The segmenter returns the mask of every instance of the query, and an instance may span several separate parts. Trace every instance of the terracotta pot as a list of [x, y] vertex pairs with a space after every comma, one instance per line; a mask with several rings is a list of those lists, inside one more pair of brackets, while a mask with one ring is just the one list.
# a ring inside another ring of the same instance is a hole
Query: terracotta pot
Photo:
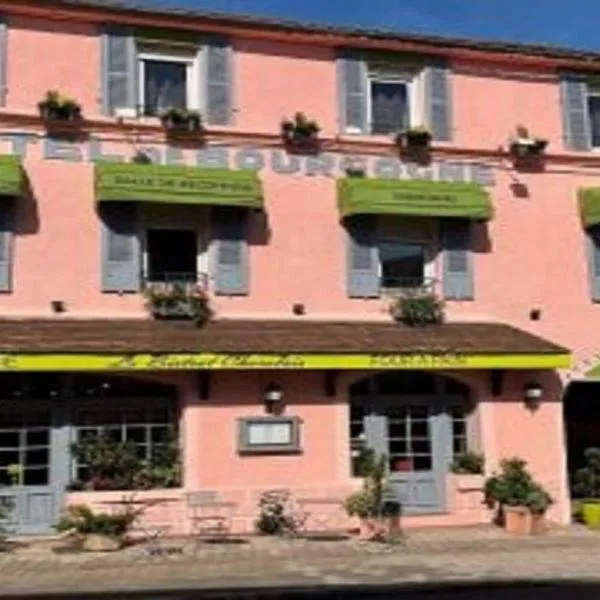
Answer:
[[545, 515], [540, 513], [532, 513], [527, 507], [504, 507], [504, 527], [507, 532], [518, 535], [532, 535], [544, 533], [546, 529]]
[[86, 534], [83, 540], [82, 546], [83, 550], [91, 552], [112, 552], [120, 550], [122, 546], [122, 542], [120, 539], [98, 534]]
[[373, 517], [360, 519], [360, 535], [361, 539], [370, 540], [383, 537], [387, 537], [400, 531], [400, 516], [396, 516], [392, 517]]

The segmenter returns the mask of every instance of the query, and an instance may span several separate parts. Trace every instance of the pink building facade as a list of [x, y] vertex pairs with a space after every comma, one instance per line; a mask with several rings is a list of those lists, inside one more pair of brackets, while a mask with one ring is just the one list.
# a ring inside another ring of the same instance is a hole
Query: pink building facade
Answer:
[[[106, 510], [124, 491], [90, 491], [89, 470], [70, 455], [70, 445], [100, 431], [133, 444], [148, 462], [176, 429], [181, 450], [181, 478], [137, 495], [163, 499], [154, 516], [178, 531], [189, 531], [187, 497], [200, 492], [230, 507], [237, 530], [251, 530], [262, 492], [286, 488], [316, 519], [330, 511], [329, 521], [347, 525], [340, 503], [361, 482], [355, 465], [362, 448], [370, 447], [387, 457], [391, 491], [402, 506], [405, 525], [459, 525], [489, 522], [490, 516], [481, 503], [483, 475], [452, 475], [451, 462], [466, 450], [483, 454], [487, 475], [505, 458], [519, 456], [555, 499], [548, 518], [564, 525], [570, 518], [563, 398], [566, 390], [592, 368], [600, 343], [597, 332], [600, 262], [595, 187], [600, 177], [600, 116], [593, 83], [600, 56], [517, 47], [313, 29], [190, 14], [107, 8], [103, 2], [0, 2], [0, 192], [0, 482], [0, 494], [15, 498], [14, 525], [22, 534], [48, 531], [64, 504], [86, 502]], [[444, 299], [444, 323], [417, 327], [394, 321], [389, 311], [399, 299], [418, 295]], [[283, 141], [280, 122], [301, 111], [320, 124], [317, 146]], [[57, 122], [40, 118], [38, 105], [52, 89], [80, 104], [82, 118]], [[398, 147], [396, 132], [425, 125], [433, 137], [429, 151]], [[213, 317], [199, 327], [192, 318], [199, 287], [207, 294]], [[541, 156], [516, 156], [536, 135], [548, 142]], [[158, 117], [171, 107], [188, 130], [173, 130]], [[197, 130], [187, 109], [200, 112], [204, 131]], [[526, 399], [533, 388], [542, 398]], [[181, 296], [165, 299], [176, 287]]]

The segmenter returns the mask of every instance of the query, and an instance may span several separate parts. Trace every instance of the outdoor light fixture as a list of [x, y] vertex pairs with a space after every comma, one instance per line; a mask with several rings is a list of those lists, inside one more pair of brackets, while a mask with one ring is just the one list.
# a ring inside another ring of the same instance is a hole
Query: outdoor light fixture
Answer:
[[530, 410], [534, 410], [538, 408], [544, 391], [542, 386], [539, 383], [531, 382], [524, 385], [524, 396], [525, 404]]
[[267, 413], [272, 414], [274, 411], [276, 406], [282, 402], [284, 395], [283, 388], [278, 384], [274, 382], [270, 382], [264, 390], [263, 397]]

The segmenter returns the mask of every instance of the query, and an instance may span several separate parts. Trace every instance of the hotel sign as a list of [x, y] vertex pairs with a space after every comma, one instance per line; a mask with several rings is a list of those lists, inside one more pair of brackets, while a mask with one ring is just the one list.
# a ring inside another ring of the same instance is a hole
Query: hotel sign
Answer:
[[[282, 149], [266, 149], [250, 146], [232, 147], [221, 145], [206, 145], [196, 149], [186, 149], [166, 144], [154, 144], [143, 147], [136, 147], [137, 152], [146, 156], [155, 165], [181, 165], [260, 172], [270, 170], [276, 173], [288, 175], [320, 176], [336, 178], [347, 176], [347, 170], [363, 170], [366, 176], [387, 179], [444, 181], [455, 182], [473, 182], [488, 187], [495, 186], [494, 170], [491, 165], [478, 162], [453, 160], [435, 160], [427, 165], [404, 161], [397, 157], [326, 152], [307, 156], [292, 155]], [[82, 163], [110, 162], [115, 163], [131, 162], [135, 151], [131, 144], [109, 142], [91, 137], [84, 141], [71, 141], [33, 133], [17, 133], [0, 134], [0, 142], [4, 142], [8, 153], [24, 159], [31, 146], [41, 144], [43, 159]], [[120, 147], [122, 152], [114, 151]]]
[[570, 356], [566, 354], [470, 354], [450, 352], [433, 354], [416, 352], [408, 354], [376, 353], [337, 354], [309, 353], [255, 354], [250, 353], [142, 354], [117, 355], [107, 354], [0, 354], [0, 371], [131, 371], [244, 370], [402, 370], [417, 369], [421, 370], [452, 369], [543, 369], [566, 368], [570, 367]]

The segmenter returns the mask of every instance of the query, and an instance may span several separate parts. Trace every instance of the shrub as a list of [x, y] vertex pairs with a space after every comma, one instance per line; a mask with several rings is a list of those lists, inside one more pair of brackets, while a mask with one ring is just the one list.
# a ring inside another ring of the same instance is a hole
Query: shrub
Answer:
[[296, 532], [301, 524], [301, 520], [298, 515], [294, 513], [291, 500], [291, 495], [288, 491], [282, 490], [276, 490], [263, 493], [259, 501], [260, 515], [256, 522], [256, 527], [259, 532], [266, 535], [277, 535], [292, 534]]
[[93, 534], [106, 536], [111, 538], [120, 539], [125, 535], [137, 516], [137, 512], [133, 510], [129, 509], [120, 514], [113, 515], [101, 513], [95, 513], [88, 507], [84, 505], [77, 505], [69, 508], [66, 515], [62, 517], [55, 527], [58, 532], [64, 532], [73, 530], [82, 535], [88, 535]]
[[437, 298], [434, 294], [417, 291], [415, 292], [406, 292], [401, 295], [391, 307], [391, 312], [394, 319], [407, 325], [416, 326], [423, 326], [429, 324], [436, 324], [443, 321], [443, 302]]
[[592, 447], [585, 450], [584, 455], [586, 462], [586, 466], [578, 470], [575, 474], [575, 478], [574, 491], [578, 496], [589, 499], [600, 499], [600, 448], [596, 448]]

